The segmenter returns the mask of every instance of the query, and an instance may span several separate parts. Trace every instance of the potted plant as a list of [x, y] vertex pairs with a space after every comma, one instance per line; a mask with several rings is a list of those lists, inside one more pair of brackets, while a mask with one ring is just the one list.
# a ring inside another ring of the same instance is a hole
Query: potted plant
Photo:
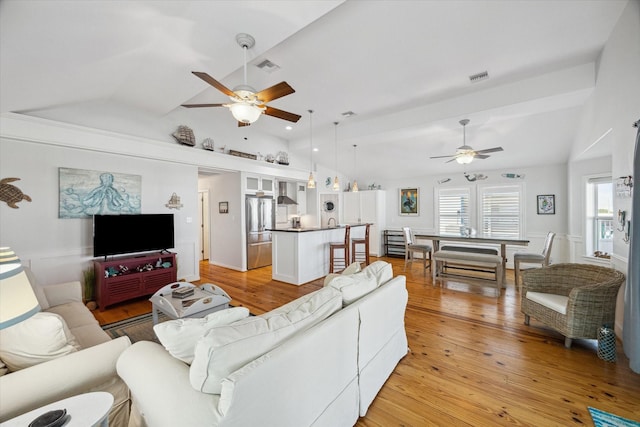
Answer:
[[90, 310], [94, 310], [98, 307], [95, 301], [95, 271], [92, 265], [91, 267], [83, 270], [83, 276], [84, 280], [83, 287], [83, 298], [86, 305]]

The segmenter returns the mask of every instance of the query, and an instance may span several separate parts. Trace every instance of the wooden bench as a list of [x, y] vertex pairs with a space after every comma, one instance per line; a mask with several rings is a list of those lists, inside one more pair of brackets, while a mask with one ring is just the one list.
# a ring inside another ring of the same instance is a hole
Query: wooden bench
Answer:
[[[484, 248], [468, 248], [477, 250], [473, 252], [465, 250], [441, 250], [434, 252], [433, 257], [434, 267], [432, 268], [433, 284], [436, 284], [437, 277], [457, 277], [490, 283], [496, 287], [498, 297], [503, 286], [503, 270], [502, 257], [496, 253], [484, 252], [478, 252], [477, 249], [484, 249], [487, 251], [492, 251], [492, 249]], [[447, 267], [473, 270], [486, 271], [494, 273], [494, 279], [480, 277], [476, 277], [462, 274], [454, 274], [446, 271]]]

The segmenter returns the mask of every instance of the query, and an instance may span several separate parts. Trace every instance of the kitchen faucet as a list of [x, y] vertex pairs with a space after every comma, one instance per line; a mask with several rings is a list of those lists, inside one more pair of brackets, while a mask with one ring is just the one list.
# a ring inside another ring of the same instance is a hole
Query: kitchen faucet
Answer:
[[337, 220], [333, 217], [332, 217], [328, 219], [328, 223], [327, 226], [330, 227], [331, 227], [331, 222], [333, 219], [334, 225], [335, 228], [337, 226], [336, 221]]

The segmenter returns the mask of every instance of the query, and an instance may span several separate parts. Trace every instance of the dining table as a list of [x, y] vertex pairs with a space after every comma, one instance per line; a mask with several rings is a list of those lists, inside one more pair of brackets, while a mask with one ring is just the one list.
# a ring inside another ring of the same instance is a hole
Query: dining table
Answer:
[[417, 239], [424, 239], [432, 241], [433, 251], [436, 252], [440, 249], [440, 241], [455, 242], [463, 242], [472, 246], [478, 244], [487, 244], [500, 245], [500, 254], [502, 258], [503, 276], [503, 280], [506, 274], [506, 261], [507, 263], [506, 248], [508, 245], [519, 246], [528, 246], [530, 240], [509, 238], [485, 237], [473, 235], [466, 236], [458, 234], [427, 234], [417, 233], [413, 236]]

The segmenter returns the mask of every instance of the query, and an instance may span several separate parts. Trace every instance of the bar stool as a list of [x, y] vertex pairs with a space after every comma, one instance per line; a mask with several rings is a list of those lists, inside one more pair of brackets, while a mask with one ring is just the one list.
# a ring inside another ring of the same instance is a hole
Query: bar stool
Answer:
[[[365, 238], [351, 238], [351, 251], [352, 257], [351, 262], [364, 262], [366, 266], [370, 264], [369, 247], [369, 236], [370, 224], [366, 224], [365, 234]], [[359, 251], [357, 249], [357, 245], [363, 245], [363, 250]]]
[[[343, 242], [329, 242], [330, 254], [330, 265], [329, 272], [332, 273], [343, 270], [348, 266], [349, 256], [350, 230], [350, 226], [346, 224], [345, 229], [345, 238]], [[343, 251], [343, 257], [337, 256], [335, 252], [340, 250]]]

